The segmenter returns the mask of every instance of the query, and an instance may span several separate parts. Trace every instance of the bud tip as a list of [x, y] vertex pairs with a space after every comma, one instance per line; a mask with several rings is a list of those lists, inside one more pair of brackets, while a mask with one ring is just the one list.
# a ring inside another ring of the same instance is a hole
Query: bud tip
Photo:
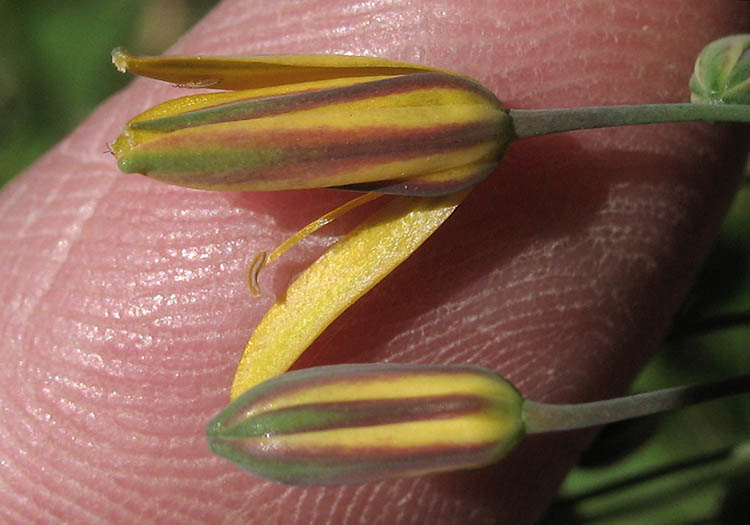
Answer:
[[128, 63], [132, 56], [127, 50], [122, 47], [117, 47], [113, 49], [111, 54], [112, 58], [112, 62], [120, 73], [126, 73], [128, 68]]

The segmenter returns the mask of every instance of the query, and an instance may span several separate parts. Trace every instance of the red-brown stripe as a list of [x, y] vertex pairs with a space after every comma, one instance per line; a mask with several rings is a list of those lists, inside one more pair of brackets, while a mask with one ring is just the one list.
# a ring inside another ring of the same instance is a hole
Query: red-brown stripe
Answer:
[[414, 91], [441, 88], [455, 89], [473, 93], [484, 98], [489, 104], [498, 108], [503, 107], [494, 94], [479, 84], [465, 77], [443, 73], [427, 72], [388, 78], [341, 87], [317, 90], [308, 90], [276, 96], [249, 99], [211, 106], [169, 117], [135, 122], [130, 125], [137, 129], [151, 129], [167, 131], [215, 123], [245, 120], [264, 117], [367, 99], [371, 99]]

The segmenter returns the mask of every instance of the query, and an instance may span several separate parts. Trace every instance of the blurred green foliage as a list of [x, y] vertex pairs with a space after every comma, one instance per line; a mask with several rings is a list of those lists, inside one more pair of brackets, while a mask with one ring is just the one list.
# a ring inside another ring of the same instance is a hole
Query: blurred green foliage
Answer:
[[[669, 524], [695, 523], [744, 524], [750, 523], [750, 403], [745, 395], [688, 408], [665, 416], [632, 421], [605, 428], [564, 483], [559, 500], [547, 513], [544, 523]], [[677, 385], [709, 381], [750, 372], [750, 195], [750, 181], [745, 180], [735, 199], [710, 256], [674, 324], [672, 333], [661, 352], [652, 360], [633, 385], [633, 391], [647, 391]]]
[[0, 0], [0, 160], [0, 187], [16, 175], [70, 131], [92, 111], [100, 102], [130, 81], [127, 76], [117, 73], [110, 63], [109, 53], [114, 46], [123, 45], [135, 52], [146, 54], [160, 54], [219, 0]]

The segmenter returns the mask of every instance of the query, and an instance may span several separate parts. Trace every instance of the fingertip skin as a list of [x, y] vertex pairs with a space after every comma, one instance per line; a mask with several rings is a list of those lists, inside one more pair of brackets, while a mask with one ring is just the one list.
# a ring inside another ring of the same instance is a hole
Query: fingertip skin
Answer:
[[[494, 468], [348, 487], [290, 488], [259, 481], [209, 452], [203, 428], [227, 403], [227, 391], [246, 339], [272, 300], [252, 300], [245, 292], [245, 268], [253, 254], [272, 247], [309, 220], [342, 203], [348, 197], [332, 191], [226, 194], [174, 188], [119, 171], [110, 155], [101, 154], [130, 117], [184, 90], [140, 80], [106, 103], [74, 133], [0, 193], [0, 263], [5, 271], [0, 290], [6, 310], [0, 328], [4, 343], [0, 358], [0, 515], [5, 522], [102, 522], [415, 523], [535, 523], [589, 436], [576, 433], [530, 439]], [[513, 144], [500, 166], [417, 253], [335, 323], [303, 357], [298, 366], [359, 362], [467, 363], [485, 366], [510, 379], [528, 399], [555, 402], [583, 401], [617, 396], [656, 347], [708, 250], [736, 185], [747, 144], [735, 129], [702, 125], [667, 125], [618, 130], [583, 132]], [[623, 1], [619, 2], [351, 2], [302, 0], [261, 3], [236, 0], [222, 3], [169, 52], [176, 55], [245, 55], [330, 52], [381, 56], [453, 70], [476, 78], [512, 108], [686, 101], [694, 57], [708, 41], [747, 30], [746, 2]], [[338, 236], [352, 229], [361, 217], [353, 216], [326, 234], [313, 238], [265, 277], [274, 298]]]

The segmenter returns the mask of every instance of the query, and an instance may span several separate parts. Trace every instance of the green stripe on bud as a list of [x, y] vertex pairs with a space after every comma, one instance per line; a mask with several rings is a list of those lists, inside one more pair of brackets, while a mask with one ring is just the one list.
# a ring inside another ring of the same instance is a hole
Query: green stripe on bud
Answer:
[[379, 365], [328, 366], [287, 373], [262, 383], [244, 393], [212, 421], [207, 429], [208, 441], [213, 451], [258, 476], [285, 483], [301, 485], [325, 485], [369, 482], [388, 478], [418, 475], [442, 471], [480, 467], [495, 462], [506, 454], [522, 437], [524, 430], [521, 414], [522, 398], [512, 385], [487, 369], [467, 366]]
[[[507, 113], [493, 93], [465, 76], [437, 71], [419, 71], [378, 77], [344, 77], [228, 93], [200, 94], [166, 102], [132, 119], [112, 146], [121, 171], [144, 174], [167, 183], [201, 189], [255, 191], [332, 187], [411, 195], [439, 195], [456, 192], [480, 181], [497, 167], [512, 137], [512, 126]], [[337, 57], [338, 61], [346, 65], [353, 57]], [[129, 58], [131, 65], [143, 59]]]

